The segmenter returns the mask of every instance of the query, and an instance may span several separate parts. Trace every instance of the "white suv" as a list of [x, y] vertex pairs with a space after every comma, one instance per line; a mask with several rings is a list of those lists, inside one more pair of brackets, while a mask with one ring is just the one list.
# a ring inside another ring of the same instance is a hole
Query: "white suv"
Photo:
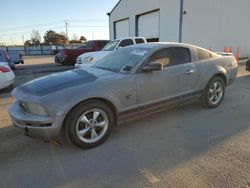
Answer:
[[87, 65], [91, 63], [91, 64], [96, 62], [110, 53], [115, 50], [119, 49], [119, 48], [131, 45], [143, 43], [147, 43], [146, 39], [143, 37], [130, 37], [128, 38], [116, 39], [111, 41], [105, 45], [103, 49], [100, 51], [85, 53], [77, 57], [75, 68], [79, 68]]

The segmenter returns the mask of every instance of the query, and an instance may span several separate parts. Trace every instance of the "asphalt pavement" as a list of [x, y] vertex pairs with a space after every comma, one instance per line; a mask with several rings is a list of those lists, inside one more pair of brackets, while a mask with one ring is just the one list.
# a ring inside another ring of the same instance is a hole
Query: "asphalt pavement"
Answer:
[[227, 89], [223, 103], [216, 109], [204, 109], [197, 103], [166, 111], [131, 122], [116, 127], [106, 142], [99, 147], [89, 150], [82, 150], [64, 140], [46, 142], [42, 140], [30, 138], [23, 135], [22, 131], [12, 126], [7, 115], [7, 107], [12, 101], [8, 91], [0, 93], [0, 188], [19, 187], [103, 187], [107, 188], [120, 187], [215, 187], [250, 187], [250, 125], [249, 121], [250, 115], [250, 73], [243, 71], [245, 67], [241, 66], [237, 80]]

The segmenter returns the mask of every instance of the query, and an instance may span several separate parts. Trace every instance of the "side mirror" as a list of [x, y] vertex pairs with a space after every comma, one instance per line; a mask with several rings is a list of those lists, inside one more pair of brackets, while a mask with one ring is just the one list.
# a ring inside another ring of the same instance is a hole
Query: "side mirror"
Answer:
[[144, 72], [148, 72], [157, 71], [163, 70], [163, 64], [159, 62], [150, 62], [149, 64], [141, 68], [143, 69], [140, 69]]

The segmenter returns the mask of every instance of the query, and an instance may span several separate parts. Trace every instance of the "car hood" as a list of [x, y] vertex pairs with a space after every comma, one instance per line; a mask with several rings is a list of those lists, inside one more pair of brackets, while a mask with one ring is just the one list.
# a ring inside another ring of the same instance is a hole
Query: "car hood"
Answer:
[[117, 75], [117, 73], [112, 72], [100, 69], [88, 67], [89, 68], [83, 69], [75, 69], [68, 71], [57, 73], [43, 77], [27, 82], [27, 83], [15, 88], [12, 93], [12, 95], [18, 98], [19, 96], [23, 96], [25, 95], [30, 97], [35, 96], [43, 96], [56, 92], [77, 86], [83, 85], [91, 82], [95, 82], [97, 80], [101, 80], [106, 79], [115, 75]]
[[113, 51], [98, 51], [96, 52], [92, 52], [83, 54], [79, 56], [82, 60], [82, 62], [86, 62], [84, 61], [85, 57], [86, 59], [90, 57], [92, 60], [91, 62], [95, 62], [99, 60], [112, 52]]

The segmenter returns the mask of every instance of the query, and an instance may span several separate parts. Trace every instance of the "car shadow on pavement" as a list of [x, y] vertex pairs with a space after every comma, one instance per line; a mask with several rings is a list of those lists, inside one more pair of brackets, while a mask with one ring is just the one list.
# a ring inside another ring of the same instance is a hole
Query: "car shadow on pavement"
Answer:
[[[154, 169], [155, 173], [172, 169], [214, 148], [245, 131], [250, 129], [249, 118], [249, 110], [250, 103], [249, 99], [250, 91], [242, 86], [249, 83], [248, 78], [241, 77], [236, 82], [238, 83], [227, 88], [225, 97], [223, 103], [218, 108], [212, 109], [201, 108], [199, 104], [193, 104], [151, 115], [116, 127], [107, 141], [98, 147], [90, 150], [83, 150], [76, 147], [71, 144], [64, 139], [56, 141], [45, 142], [41, 140], [25, 137], [22, 132], [13, 126], [0, 128], [0, 164], [1, 168], [0, 177], [9, 185], [14, 187], [20, 185], [26, 186], [35, 184], [39, 187], [50, 186], [50, 187], [61, 186], [82, 186], [99, 185], [99, 187], [111, 187], [115, 185], [125, 185], [129, 182], [131, 186], [144, 179], [138, 173], [138, 169]], [[33, 174], [37, 174], [31, 178], [29, 177]], [[18, 181], [11, 181], [14, 179], [18, 179]]]

